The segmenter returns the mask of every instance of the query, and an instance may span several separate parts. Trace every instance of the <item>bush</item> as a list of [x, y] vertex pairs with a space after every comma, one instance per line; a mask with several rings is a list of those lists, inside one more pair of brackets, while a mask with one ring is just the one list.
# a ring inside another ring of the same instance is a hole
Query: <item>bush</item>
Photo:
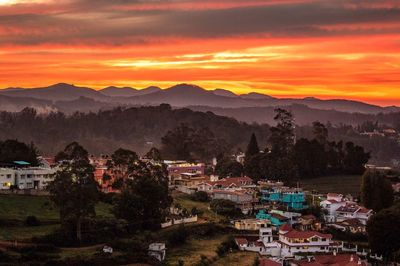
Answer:
[[185, 244], [189, 234], [184, 225], [180, 225], [178, 228], [172, 231], [171, 232], [168, 236], [167, 238], [169, 244], [174, 246]]
[[210, 200], [209, 196], [206, 192], [202, 191], [198, 191], [194, 193], [195, 194], [190, 195], [191, 200], [201, 202], [208, 202]]
[[240, 210], [236, 208], [235, 203], [229, 200], [221, 199], [214, 199], [216, 200], [212, 200], [210, 206], [212, 210], [218, 214], [229, 217], [230, 218], [235, 218], [242, 217], [243, 215]]
[[221, 257], [222, 257], [226, 255], [226, 254], [232, 250], [238, 249], [237, 248], [237, 246], [235, 242], [233, 237], [231, 235], [227, 240], [221, 243], [217, 248], [216, 252], [220, 258]]
[[38, 220], [36, 216], [27, 216], [25, 220], [25, 225], [30, 226], [38, 226], [40, 225], [40, 221]]

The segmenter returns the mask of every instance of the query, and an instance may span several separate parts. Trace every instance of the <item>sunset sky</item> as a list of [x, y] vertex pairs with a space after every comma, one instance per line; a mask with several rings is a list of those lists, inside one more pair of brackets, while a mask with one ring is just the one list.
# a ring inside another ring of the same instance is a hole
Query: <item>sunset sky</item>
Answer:
[[64, 82], [87, 86], [98, 89], [110, 85], [140, 88], [155, 85], [165, 88], [183, 82], [196, 84], [207, 89], [224, 88], [240, 94], [255, 91], [278, 97], [299, 97], [340, 98], [355, 99], [382, 105], [400, 105], [400, 1], [354, 0], [149, 0], [0, 0], [0, 88], [45, 86], [55, 83]]

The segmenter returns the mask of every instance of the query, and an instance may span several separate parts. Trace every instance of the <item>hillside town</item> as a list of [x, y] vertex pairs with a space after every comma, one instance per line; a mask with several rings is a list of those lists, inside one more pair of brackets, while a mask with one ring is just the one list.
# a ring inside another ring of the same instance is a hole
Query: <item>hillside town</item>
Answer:
[[[71, 143], [54, 156], [40, 156], [33, 144], [27, 145], [16, 140], [0, 141], [0, 203], [3, 209], [1, 219], [5, 225], [4, 232], [0, 231], [2, 253], [9, 262], [34, 260], [43, 256], [51, 263], [66, 265], [84, 264], [111, 265], [117, 260], [124, 264], [135, 262], [151, 265], [212, 265], [218, 261], [233, 260], [239, 265], [396, 265], [399, 239], [397, 206], [399, 199], [400, 173], [398, 169], [368, 164], [369, 154], [353, 143], [329, 142], [327, 130], [323, 124], [314, 122], [315, 139], [296, 139], [292, 114], [278, 108], [277, 127], [272, 127], [269, 146], [263, 150], [259, 148], [256, 135], [252, 133], [245, 152], [218, 154], [210, 152], [217, 142], [208, 139], [210, 145], [197, 145], [207, 131], [197, 131], [182, 125], [166, 134], [161, 151], [153, 146], [146, 154], [140, 155], [133, 151], [121, 148], [110, 154], [92, 155], [77, 142]], [[86, 248], [92, 251], [87, 259], [68, 253], [72, 247], [83, 253]], [[24, 248], [30, 248], [31, 255], [25, 257]], [[55, 250], [49, 255], [48, 244]], [[19, 230], [31, 232], [21, 236]], [[21, 254], [16, 256], [11, 251]]]

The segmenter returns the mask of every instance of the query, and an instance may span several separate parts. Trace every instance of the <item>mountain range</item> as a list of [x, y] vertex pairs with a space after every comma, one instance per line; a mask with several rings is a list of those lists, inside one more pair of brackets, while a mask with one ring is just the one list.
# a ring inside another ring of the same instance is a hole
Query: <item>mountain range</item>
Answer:
[[396, 106], [383, 107], [362, 102], [340, 99], [323, 100], [311, 97], [298, 99], [294, 98], [277, 98], [254, 92], [242, 95], [238, 95], [225, 89], [206, 90], [198, 86], [189, 84], [179, 84], [166, 89], [153, 86], [143, 89], [137, 89], [129, 87], [119, 87], [111, 86], [100, 90], [63, 83], [59, 83], [47, 87], [33, 88], [7, 88], [0, 90], [0, 110], [11, 111], [18, 111], [26, 107], [32, 107], [44, 112], [57, 110], [68, 113], [79, 111], [86, 112], [123, 106], [128, 107], [133, 106], [156, 105], [166, 103], [174, 107], [187, 107], [193, 109], [212, 112], [233, 117], [246, 122], [270, 122], [275, 107], [286, 107], [293, 110], [296, 116], [302, 116], [301, 123], [306, 123], [310, 122], [307, 116], [312, 116], [314, 120], [324, 120], [334, 118], [336, 114], [340, 117], [346, 116], [346, 121], [353, 121], [348, 117], [354, 114], [358, 117], [369, 117], [381, 113], [400, 112], [400, 107]]

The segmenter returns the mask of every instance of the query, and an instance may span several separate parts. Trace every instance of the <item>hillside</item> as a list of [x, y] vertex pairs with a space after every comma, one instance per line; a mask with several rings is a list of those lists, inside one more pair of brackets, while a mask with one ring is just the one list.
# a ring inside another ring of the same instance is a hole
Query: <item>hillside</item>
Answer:
[[195, 128], [201, 128], [208, 127], [216, 137], [225, 141], [229, 148], [234, 149], [239, 148], [245, 148], [252, 133], [255, 132], [259, 140], [260, 145], [265, 146], [269, 131], [269, 125], [252, 125], [240, 122], [234, 119], [216, 115], [210, 112], [196, 112], [189, 109], [173, 109], [166, 105], [151, 107], [140, 107], [124, 109], [120, 108], [94, 113], [77, 113], [67, 116], [62, 113], [51, 113], [47, 115], [36, 114], [33, 110], [25, 110], [19, 113], [0, 112], [0, 123], [2, 127], [0, 134], [0, 140], [7, 139], [17, 139], [28, 143], [32, 141], [38, 146], [42, 154], [51, 155], [61, 150], [70, 142], [77, 141], [87, 148], [93, 154], [110, 153], [121, 147], [132, 149], [142, 154], [152, 147], [151, 143], [159, 147], [161, 139], [168, 131], [183, 123]]

